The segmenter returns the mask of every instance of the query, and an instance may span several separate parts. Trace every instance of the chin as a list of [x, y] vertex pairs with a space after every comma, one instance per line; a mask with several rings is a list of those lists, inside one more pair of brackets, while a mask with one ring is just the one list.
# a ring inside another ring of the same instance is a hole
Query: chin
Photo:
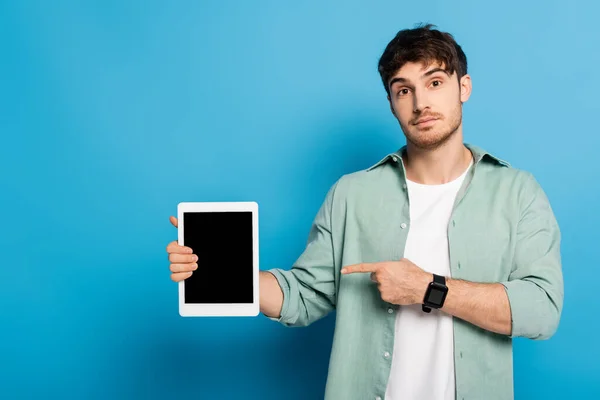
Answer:
[[452, 137], [453, 131], [435, 131], [419, 130], [416, 132], [409, 132], [409, 134], [406, 134], [407, 141], [416, 147], [422, 149], [429, 150], [437, 148], [448, 141]]

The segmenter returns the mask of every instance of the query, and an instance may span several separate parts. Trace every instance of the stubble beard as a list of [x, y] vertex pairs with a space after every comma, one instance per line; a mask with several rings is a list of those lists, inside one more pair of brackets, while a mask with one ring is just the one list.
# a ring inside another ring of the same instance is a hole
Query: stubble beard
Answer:
[[[410, 125], [409, 127], [401, 126], [408, 142], [413, 146], [422, 150], [433, 150], [439, 148], [450, 140], [456, 133], [462, 122], [462, 104], [460, 100], [448, 119], [440, 119], [433, 127], [419, 128], [415, 125]], [[445, 120], [449, 123], [444, 124]]]

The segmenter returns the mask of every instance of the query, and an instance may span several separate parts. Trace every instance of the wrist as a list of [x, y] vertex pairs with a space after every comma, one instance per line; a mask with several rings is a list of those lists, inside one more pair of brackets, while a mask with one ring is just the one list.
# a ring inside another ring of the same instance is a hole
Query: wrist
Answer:
[[432, 273], [429, 273], [424, 271], [424, 272], [421, 276], [421, 278], [417, 287], [417, 290], [414, 301], [414, 304], [423, 304], [426, 293], [428, 288], [434, 277]]

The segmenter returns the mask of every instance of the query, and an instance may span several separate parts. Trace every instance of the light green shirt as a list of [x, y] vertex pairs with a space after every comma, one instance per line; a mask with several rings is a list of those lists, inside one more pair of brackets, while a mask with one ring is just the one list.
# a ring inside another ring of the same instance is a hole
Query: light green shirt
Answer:
[[[368, 274], [340, 275], [343, 266], [359, 263], [398, 260], [402, 258], [411, 221], [404, 165], [401, 155], [406, 150], [405, 146], [368, 169], [344, 175], [330, 189], [313, 222], [305, 249], [290, 270], [271, 269], [282, 289], [284, 296], [281, 317], [271, 319], [289, 327], [307, 326], [336, 309], [336, 320], [325, 394], [327, 400], [347, 400], [384, 399], [390, 372], [394, 342], [396, 312], [400, 306], [385, 302]], [[457, 195], [448, 227], [451, 278], [483, 283], [499, 282], [505, 286], [512, 313], [512, 334], [508, 336], [494, 333], [453, 317], [456, 398], [460, 400], [513, 399], [513, 374], [512, 337], [525, 337], [538, 340], [550, 338], [557, 329], [562, 311], [564, 294], [560, 249], [560, 230], [546, 195], [531, 173], [521, 170], [475, 146], [464, 143], [474, 155], [474, 165], [469, 171]]]

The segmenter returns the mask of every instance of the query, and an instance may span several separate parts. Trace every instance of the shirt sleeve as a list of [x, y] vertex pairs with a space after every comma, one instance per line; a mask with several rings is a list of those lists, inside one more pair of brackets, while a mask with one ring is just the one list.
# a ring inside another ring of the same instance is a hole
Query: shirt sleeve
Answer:
[[560, 252], [561, 234], [558, 224], [547, 197], [540, 185], [531, 174], [527, 172], [528, 178], [525, 194], [522, 199], [523, 205], [517, 232], [515, 255], [513, 268], [507, 282], [503, 282], [510, 303], [512, 323], [511, 337], [524, 337], [536, 340], [548, 339], [555, 333], [558, 327], [564, 301], [564, 288]]
[[292, 327], [306, 326], [325, 316], [335, 308], [336, 295], [331, 215], [332, 215], [333, 200], [339, 180], [329, 190], [325, 199], [315, 217], [309, 232], [306, 248], [293, 265], [290, 270], [276, 269], [267, 270], [275, 276], [283, 292], [283, 303], [280, 317], [270, 319], [281, 323], [285, 326]]

